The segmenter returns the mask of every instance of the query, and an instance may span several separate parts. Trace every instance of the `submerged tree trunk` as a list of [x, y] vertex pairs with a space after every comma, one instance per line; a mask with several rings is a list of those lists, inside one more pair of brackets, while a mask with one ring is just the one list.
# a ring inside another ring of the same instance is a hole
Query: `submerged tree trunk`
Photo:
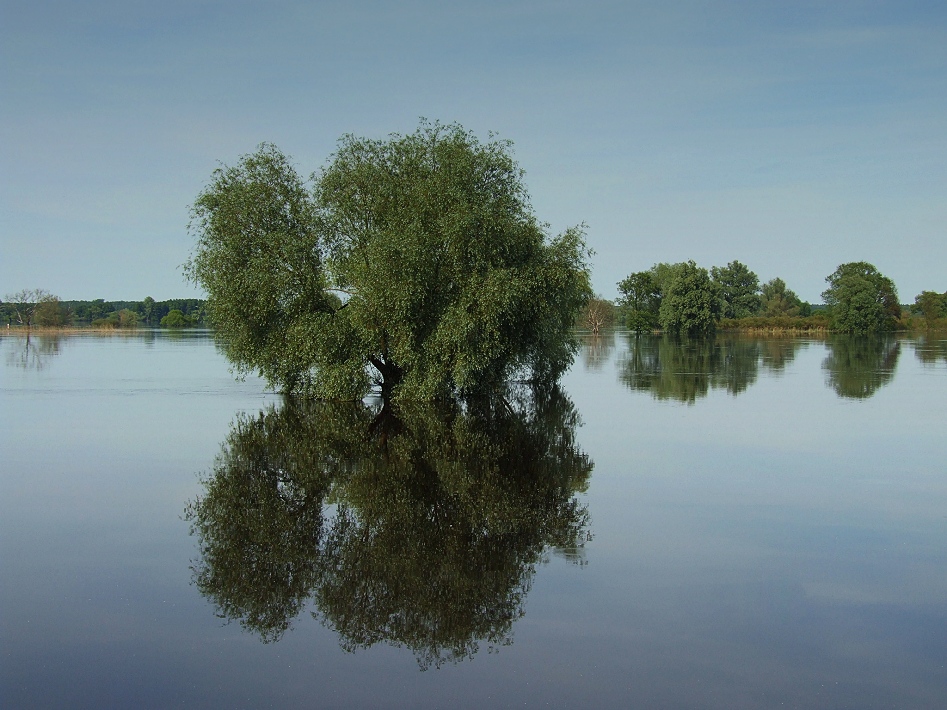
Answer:
[[402, 381], [404, 373], [403, 369], [397, 365], [384, 359], [373, 357], [368, 358], [371, 363], [378, 371], [381, 376], [381, 393], [384, 400], [390, 400], [394, 387]]

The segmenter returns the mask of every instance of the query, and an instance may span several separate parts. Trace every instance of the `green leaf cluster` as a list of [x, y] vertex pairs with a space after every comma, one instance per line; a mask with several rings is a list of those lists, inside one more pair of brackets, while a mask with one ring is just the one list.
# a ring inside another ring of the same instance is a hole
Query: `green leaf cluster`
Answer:
[[829, 287], [821, 295], [830, 309], [833, 328], [840, 332], [861, 335], [892, 329], [901, 313], [896, 289], [892, 281], [880, 273], [873, 265], [866, 262], [853, 262], [840, 265], [833, 273], [826, 277]]
[[377, 140], [344, 135], [330, 163], [306, 185], [279, 149], [266, 144], [233, 167], [221, 167], [194, 204], [191, 226], [198, 245], [186, 268], [189, 276], [208, 291], [207, 309], [238, 371], [258, 370], [275, 388], [333, 399], [357, 399], [364, 395], [374, 380], [385, 393], [414, 400], [494, 387], [518, 375], [539, 380], [554, 380], [570, 365], [576, 349], [570, 331], [574, 315], [591, 296], [584, 233], [577, 227], [551, 239], [533, 214], [509, 141], [481, 142], [460, 126], [424, 123], [414, 133]]
[[618, 303], [621, 310], [625, 327], [634, 331], [643, 331], [652, 330], [658, 327], [658, 316], [662, 294], [660, 282], [656, 271], [659, 265], [655, 265], [651, 270], [633, 273], [618, 283], [618, 288], [621, 295]]
[[788, 289], [784, 281], [777, 277], [764, 284], [761, 290], [760, 311], [765, 317], [798, 316], [807, 316], [811, 311], [808, 304], [804, 303], [792, 290]]
[[915, 313], [919, 313], [923, 316], [926, 328], [931, 331], [936, 325], [939, 319], [947, 317], [947, 291], [943, 295], [927, 289], [915, 297], [915, 302], [911, 309]]
[[713, 334], [722, 311], [722, 299], [720, 286], [712, 280], [707, 270], [697, 266], [693, 260], [680, 264], [680, 269], [664, 293], [659, 311], [659, 320], [662, 327], [668, 333], [680, 336], [699, 336]]
[[[733, 260], [724, 267], [712, 267], [708, 278], [705, 271], [695, 265], [693, 261], [677, 263], [658, 263], [646, 271], [632, 273], [617, 285], [620, 292], [619, 305], [625, 327], [635, 331], [647, 331], [662, 328], [676, 334], [699, 335], [713, 332], [716, 322], [722, 318], [741, 319], [765, 313], [769, 315], [784, 315], [791, 313], [798, 316], [803, 310], [803, 304], [791, 291], [787, 291], [782, 279], [776, 279], [761, 287], [758, 276], [743, 263]], [[675, 293], [662, 316], [662, 306], [668, 293]], [[719, 301], [718, 306], [710, 302], [713, 297]], [[782, 300], [772, 297], [777, 290]]]
[[738, 261], [734, 260], [725, 267], [711, 267], [711, 279], [719, 286], [722, 303], [722, 316], [728, 318], [742, 318], [757, 314], [761, 309], [760, 285], [758, 276], [745, 265]]

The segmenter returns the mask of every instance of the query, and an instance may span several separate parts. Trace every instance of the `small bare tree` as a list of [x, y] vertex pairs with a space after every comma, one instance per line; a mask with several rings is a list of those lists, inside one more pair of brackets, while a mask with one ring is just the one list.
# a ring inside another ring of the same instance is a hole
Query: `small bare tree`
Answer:
[[594, 334], [599, 333], [602, 328], [606, 326], [611, 325], [614, 319], [614, 305], [608, 301], [598, 297], [591, 298], [587, 305], [584, 319], [587, 326]]
[[58, 301], [57, 297], [43, 289], [23, 289], [13, 294], [7, 294], [4, 299], [13, 307], [18, 323], [29, 328], [33, 326], [35, 320], [37, 309], [44, 302]]

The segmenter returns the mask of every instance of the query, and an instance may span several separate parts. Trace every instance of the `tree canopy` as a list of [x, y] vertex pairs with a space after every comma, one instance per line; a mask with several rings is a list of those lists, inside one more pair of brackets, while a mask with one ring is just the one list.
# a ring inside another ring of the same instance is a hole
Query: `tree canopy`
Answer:
[[757, 314], [761, 306], [759, 277], [745, 265], [736, 260], [729, 263], [724, 267], [711, 267], [711, 274], [713, 281], [719, 286], [723, 303], [722, 316], [728, 318], [743, 318]]
[[645, 331], [661, 328], [669, 333], [693, 336], [713, 333], [718, 321], [724, 318], [738, 320], [762, 315], [766, 317], [810, 315], [812, 309], [788, 289], [782, 279], [776, 278], [761, 287], [758, 276], [744, 264], [735, 260], [722, 267], [712, 267], [709, 275], [692, 261], [676, 263], [655, 263], [648, 271], [634, 272], [618, 283], [619, 296], [618, 303], [622, 323], [630, 330]]
[[719, 286], [712, 281], [706, 269], [697, 266], [694, 260], [681, 264], [678, 271], [664, 291], [659, 313], [660, 322], [663, 329], [671, 334], [689, 336], [700, 336], [714, 333], [721, 312], [722, 302]]
[[941, 294], [930, 290], [926, 290], [916, 296], [914, 305], [912, 311], [922, 313], [926, 327], [929, 331], [933, 328], [939, 318], [943, 317], [947, 317], [947, 293]]
[[58, 297], [43, 289], [23, 289], [15, 293], [6, 295], [5, 299], [11, 306], [17, 323], [28, 328], [36, 324], [47, 325], [59, 325], [60, 323], [51, 324], [46, 322], [37, 324], [37, 320], [47, 319], [53, 312], [57, 312], [60, 302]]
[[792, 290], [788, 289], [786, 283], [780, 278], [776, 277], [762, 286], [761, 308], [764, 315], [772, 317], [779, 316], [794, 316], [802, 314], [804, 310], [808, 310], [807, 306]]
[[380, 140], [343, 136], [330, 163], [307, 184], [276, 146], [265, 144], [232, 167], [220, 167], [193, 205], [191, 227], [198, 243], [186, 268], [188, 276], [207, 290], [207, 309], [228, 355], [239, 372], [259, 371], [274, 388], [332, 399], [356, 399], [366, 394], [373, 381], [387, 394], [413, 399], [431, 399], [453, 392], [468, 392], [497, 385], [515, 376], [552, 382], [571, 364], [576, 346], [570, 331], [575, 314], [591, 296], [584, 234], [577, 226], [552, 239], [534, 214], [509, 142], [492, 139], [484, 144], [460, 126], [424, 123], [413, 133]]
[[658, 326], [658, 317], [662, 295], [661, 287], [655, 272], [657, 265], [651, 270], [633, 273], [618, 283], [618, 288], [621, 295], [619, 299], [619, 305], [622, 310], [624, 323], [627, 328], [636, 331], [652, 330]]
[[895, 286], [891, 280], [880, 273], [873, 265], [866, 262], [851, 262], [839, 266], [833, 273], [826, 277], [829, 287], [822, 295], [825, 302], [830, 308], [833, 326], [837, 331], [855, 334], [866, 334], [891, 329], [901, 311]]

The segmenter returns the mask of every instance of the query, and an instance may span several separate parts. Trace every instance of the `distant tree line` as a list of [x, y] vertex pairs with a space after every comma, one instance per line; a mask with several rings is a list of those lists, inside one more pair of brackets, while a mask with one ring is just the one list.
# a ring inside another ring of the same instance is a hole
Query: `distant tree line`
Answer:
[[908, 326], [909, 313], [921, 314], [928, 329], [938, 327], [947, 316], [947, 294], [926, 291], [916, 297], [914, 306], [903, 310], [892, 281], [867, 262], [852, 262], [841, 265], [825, 279], [829, 286], [822, 294], [824, 305], [815, 306], [803, 301], [779, 277], [762, 284], [757, 275], [741, 262], [733, 261], [723, 267], [701, 268], [693, 261], [677, 263], [659, 263], [644, 271], [632, 273], [618, 284], [617, 321], [633, 331], [660, 330], [676, 335], [695, 336], [711, 334], [718, 328], [767, 328], [830, 329], [837, 332], [860, 334], [888, 331]]
[[162, 327], [180, 328], [209, 325], [203, 299], [172, 299], [164, 301], [156, 301], [150, 296], [141, 301], [64, 300], [42, 289], [26, 289], [13, 294], [8, 294], [0, 305], [0, 325], [14, 325], [30, 327], [53, 327], [86, 326], [101, 328]]

